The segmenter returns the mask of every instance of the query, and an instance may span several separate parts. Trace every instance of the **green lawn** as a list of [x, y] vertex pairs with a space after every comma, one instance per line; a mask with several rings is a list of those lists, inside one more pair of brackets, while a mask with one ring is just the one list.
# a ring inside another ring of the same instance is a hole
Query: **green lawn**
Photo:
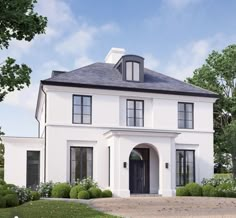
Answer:
[[20, 206], [11, 208], [0, 209], [0, 218], [14, 218], [14, 216], [18, 216], [20, 218], [78, 218], [93, 217], [100, 218], [104, 217], [109, 218], [114, 218], [114, 216], [108, 215], [97, 211], [85, 205], [79, 203], [73, 202], [56, 201], [48, 200], [38, 200], [40, 201], [35, 201], [26, 203]]

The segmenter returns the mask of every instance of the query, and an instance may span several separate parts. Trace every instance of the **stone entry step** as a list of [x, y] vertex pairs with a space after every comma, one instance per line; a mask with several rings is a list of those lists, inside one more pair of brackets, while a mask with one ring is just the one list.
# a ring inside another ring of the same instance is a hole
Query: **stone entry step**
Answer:
[[161, 195], [157, 194], [131, 194], [130, 197], [161, 197]]

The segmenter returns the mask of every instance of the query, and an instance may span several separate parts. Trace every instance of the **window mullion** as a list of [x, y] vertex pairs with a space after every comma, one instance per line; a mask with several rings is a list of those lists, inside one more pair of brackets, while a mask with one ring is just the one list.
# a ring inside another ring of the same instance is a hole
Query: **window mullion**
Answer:
[[136, 101], [134, 99], [134, 126], [136, 126]]
[[83, 125], [83, 96], [81, 96], [81, 122]]

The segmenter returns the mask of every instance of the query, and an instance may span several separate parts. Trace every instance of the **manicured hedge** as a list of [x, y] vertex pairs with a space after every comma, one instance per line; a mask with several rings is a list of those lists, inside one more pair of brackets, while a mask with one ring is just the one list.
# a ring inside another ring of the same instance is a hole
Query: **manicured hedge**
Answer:
[[20, 205], [19, 204], [19, 200], [16, 194], [8, 194], [4, 196], [4, 198], [6, 201], [6, 207], [12, 207]]
[[89, 192], [84, 190], [85, 191], [80, 191], [78, 194], [78, 199], [89, 199], [90, 197], [90, 196]]
[[101, 189], [95, 187], [91, 187], [88, 191], [90, 195], [90, 198], [98, 198], [102, 197], [102, 193]]
[[57, 198], [69, 198], [69, 196], [71, 188], [69, 184], [65, 183], [59, 183], [55, 185], [52, 190], [52, 197]]
[[103, 191], [102, 192], [102, 197], [105, 198], [112, 197], [112, 192], [109, 190], [105, 190]]
[[185, 187], [180, 187], [176, 189], [176, 196], [189, 196], [190, 194], [187, 188]]
[[190, 183], [185, 186], [185, 187], [188, 191], [191, 197], [192, 196], [202, 196], [202, 188], [199, 184], [195, 183]]

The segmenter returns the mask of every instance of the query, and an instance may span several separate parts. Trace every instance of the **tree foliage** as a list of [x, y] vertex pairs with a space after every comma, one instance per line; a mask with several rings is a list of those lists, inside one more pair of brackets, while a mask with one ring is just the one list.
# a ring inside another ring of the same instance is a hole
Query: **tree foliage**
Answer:
[[[9, 48], [9, 43], [12, 39], [30, 41], [38, 34], [41, 34], [45, 32], [45, 28], [47, 24], [47, 19], [34, 11], [34, 6], [37, 1], [35, 0], [0, 0], [0, 50]], [[16, 63], [15, 59], [9, 57], [0, 65], [0, 102], [3, 100], [7, 93], [14, 91], [15, 89], [20, 90], [25, 86], [29, 86], [30, 82], [30, 77], [31, 69], [25, 64], [20, 65]]]
[[[221, 52], [213, 51], [208, 57], [205, 64], [201, 67], [195, 70], [192, 78], [187, 78], [187, 82], [201, 87], [210, 90], [219, 94], [219, 98], [214, 105], [214, 118], [215, 140], [215, 161], [219, 164], [226, 164], [228, 161], [225, 154], [229, 153], [233, 155], [231, 147], [228, 143], [225, 133], [228, 126], [232, 121], [236, 120], [236, 45], [230, 45], [221, 51]], [[232, 166], [236, 168], [236, 165]]]

